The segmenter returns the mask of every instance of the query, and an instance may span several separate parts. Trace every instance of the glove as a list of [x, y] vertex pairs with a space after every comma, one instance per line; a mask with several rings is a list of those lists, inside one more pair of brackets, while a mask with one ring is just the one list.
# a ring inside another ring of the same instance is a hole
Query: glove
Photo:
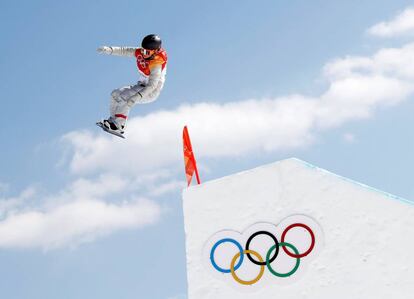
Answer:
[[108, 54], [108, 55], [112, 54], [113, 50], [112, 47], [104, 46], [102, 46], [98, 48], [97, 51], [100, 54]]

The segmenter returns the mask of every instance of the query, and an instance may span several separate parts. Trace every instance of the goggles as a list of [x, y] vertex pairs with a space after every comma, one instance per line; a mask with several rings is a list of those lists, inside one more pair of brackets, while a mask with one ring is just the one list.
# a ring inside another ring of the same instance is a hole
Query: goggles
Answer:
[[144, 57], [148, 57], [153, 55], [156, 51], [157, 50], [150, 50], [142, 48], [141, 49], [141, 53]]

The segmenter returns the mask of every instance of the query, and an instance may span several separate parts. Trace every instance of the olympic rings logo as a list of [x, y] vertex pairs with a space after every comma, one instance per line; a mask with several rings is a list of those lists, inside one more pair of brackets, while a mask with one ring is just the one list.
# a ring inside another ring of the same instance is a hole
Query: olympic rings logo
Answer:
[[[257, 223], [250, 227], [242, 234], [232, 231], [222, 231], [216, 234], [207, 242], [204, 255], [208, 256], [210, 267], [215, 272], [221, 274], [230, 274], [231, 278], [240, 285], [253, 285], [259, 282], [265, 274], [265, 270], [271, 274], [267, 276], [287, 279], [295, 274], [303, 265], [306, 259], [312, 259], [321, 248], [323, 236], [321, 228], [312, 218], [302, 215], [294, 215], [286, 218], [277, 225], [269, 223]], [[247, 263], [251, 265], [257, 269], [251, 267], [242, 273], [251, 277], [248, 279], [241, 278], [238, 272]]]

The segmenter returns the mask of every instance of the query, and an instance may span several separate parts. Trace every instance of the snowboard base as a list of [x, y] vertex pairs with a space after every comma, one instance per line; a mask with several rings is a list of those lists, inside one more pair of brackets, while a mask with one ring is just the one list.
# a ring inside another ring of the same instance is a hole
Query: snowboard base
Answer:
[[101, 128], [106, 132], [115, 136], [125, 139], [125, 136], [122, 134], [111, 130], [107, 128], [106, 128], [102, 122], [103, 121], [100, 121], [96, 123], [97, 126]]

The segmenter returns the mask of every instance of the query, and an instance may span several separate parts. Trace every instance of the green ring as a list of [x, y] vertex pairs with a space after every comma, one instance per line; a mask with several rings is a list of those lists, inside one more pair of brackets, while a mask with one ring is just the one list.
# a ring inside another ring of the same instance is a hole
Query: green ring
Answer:
[[[286, 273], [279, 273], [273, 270], [270, 264], [270, 256], [272, 252], [276, 247], [278, 245], [273, 245], [269, 250], [267, 253], [266, 258], [266, 263], [267, 267], [271, 273], [275, 276], [280, 277], [288, 277], [295, 273], [298, 269], [300, 264], [300, 258], [296, 258], [296, 264], [295, 266], [290, 272]], [[286, 242], [281, 242], [280, 244], [279, 242], [279, 247], [284, 246], [289, 247], [294, 251], [296, 255], [299, 255], [299, 251], [291, 244]]]

